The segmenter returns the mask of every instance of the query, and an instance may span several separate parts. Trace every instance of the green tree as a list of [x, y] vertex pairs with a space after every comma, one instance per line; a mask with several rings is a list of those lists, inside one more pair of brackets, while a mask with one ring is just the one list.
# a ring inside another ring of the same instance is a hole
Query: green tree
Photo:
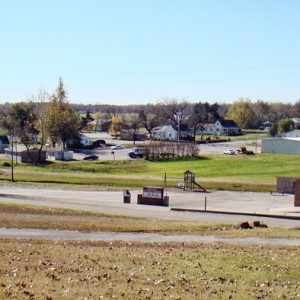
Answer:
[[22, 102], [23, 103], [19, 103], [13, 104], [6, 117], [3, 121], [3, 127], [8, 130], [9, 134], [13, 136], [18, 138], [25, 146], [28, 152], [31, 146], [36, 142], [38, 131], [36, 127], [36, 123], [37, 117], [34, 108], [34, 104], [31, 102], [26, 103]]
[[239, 126], [240, 127], [245, 129], [250, 128], [257, 128], [258, 124], [255, 114], [253, 110], [251, 101], [247, 98], [246, 100], [242, 98], [232, 104], [229, 108], [229, 110], [227, 114], [227, 118], [230, 119], [234, 120]]
[[275, 137], [278, 133], [278, 124], [276, 123], [275, 122], [269, 130], [269, 134], [273, 137]]
[[291, 131], [294, 129], [295, 125], [293, 121], [291, 119], [287, 118], [288, 119], [281, 120], [278, 124], [278, 131], [279, 133], [283, 133]]

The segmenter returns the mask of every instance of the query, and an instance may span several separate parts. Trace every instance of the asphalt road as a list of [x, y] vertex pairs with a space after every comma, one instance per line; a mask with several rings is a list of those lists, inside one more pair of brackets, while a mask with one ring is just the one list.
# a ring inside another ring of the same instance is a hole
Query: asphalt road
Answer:
[[209, 213], [183, 212], [170, 211], [170, 208], [183, 208], [204, 209], [204, 197], [207, 197], [207, 209], [212, 210], [218, 210], [241, 212], [268, 213], [282, 215], [293, 215], [300, 216], [300, 211], [293, 207], [293, 195], [271, 195], [267, 193], [236, 192], [230, 191], [219, 191], [211, 193], [175, 192], [168, 192], [170, 199], [170, 207], [149, 206], [136, 204], [137, 194], [141, 191], [132, 191], [132, 204], [123, 204], [123, 194], [119, 191], [77, 191], [46, 189], [1, 187], [0, 201], [11, 203], [38, 205], [53, 207], [67, 208], [97, 212], [161, 219], [170, 220], [198, 221], [204, 223], [238, 223], [244, 221], [250, 221], [259, 220], [269, 226], [291, 228], [300, 226], [300, 221], [272, 218], [237, 215], [230, 215]]

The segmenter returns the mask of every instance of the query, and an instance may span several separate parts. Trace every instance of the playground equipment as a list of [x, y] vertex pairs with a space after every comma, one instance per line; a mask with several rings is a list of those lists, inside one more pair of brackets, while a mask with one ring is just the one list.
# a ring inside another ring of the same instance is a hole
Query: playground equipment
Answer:
[[[184, 172], [184, 190], [195, 191], [199, 191], [206, 192], [206, 189], [200, 185], [195, 181], [195, 174], [193, 171], [189, 170], [188, 170]], [[197, 188], [194, 187], [196, 186]]]

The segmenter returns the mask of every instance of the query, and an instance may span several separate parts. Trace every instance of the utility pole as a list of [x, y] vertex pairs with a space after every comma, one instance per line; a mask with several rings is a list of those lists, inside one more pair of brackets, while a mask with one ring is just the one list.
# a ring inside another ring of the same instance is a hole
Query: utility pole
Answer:
[[14, 168], [13, 164], [14, 166], [14, 162], [13, 155], [14, 157], [13, 148], [13, 137], [11, 140], [11, 181], [14, 182]]
[[256, 134], [255, 147], [255, 154], [257, 154], [257, 142], [258, 134], [256, 129]]

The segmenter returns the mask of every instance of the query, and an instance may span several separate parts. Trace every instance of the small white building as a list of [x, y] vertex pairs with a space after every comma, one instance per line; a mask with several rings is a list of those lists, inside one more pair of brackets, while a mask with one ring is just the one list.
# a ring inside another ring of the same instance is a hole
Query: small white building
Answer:
[[263, 139], [262, 142], [262, 147], [261, 152], [264, 153], [277, 153], [284, 154], [299, 155], [300, 153], [300, 138], [295, 137], [297, 138], [271, 138]]
[[83, 146], [89, 146], [93, 144], [95, 142], [101, 140], [112, 139], [112, 136], [109, 134], [104, 132], [100, 133], [94, 132], [83, 132], [85, 133], [80, 133], [80, 141]]
[[54, 150], [53, 155], [55, 159], [55, 160], [70, 161], [73, 159], [73, 155], [74, 153], [73, 151], [65, 150], [58, 150], [60, 151], [55, 151]]

